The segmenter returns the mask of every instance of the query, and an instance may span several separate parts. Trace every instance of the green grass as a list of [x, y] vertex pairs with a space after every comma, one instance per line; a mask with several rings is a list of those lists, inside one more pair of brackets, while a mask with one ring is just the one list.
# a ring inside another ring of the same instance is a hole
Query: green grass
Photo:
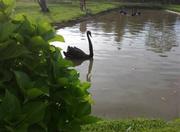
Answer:
[[[40, 9], [37, 3], [35, 2], [17, 2], [15, 10], [15, 13], [20, 13], [27, 14], [31, 16], [44, 19], [46, 21], [53, 23], [65, 22], [69, 20], [74, 20], [81, 17], [86, 15], [86, 13], [81, 11], [80, 12], [79, 4], [78, 2], [68, 3], [64, 3], [48, 4], [48, 8], [50, 9], [50, 13], [45, 13], [45, 14], [40, 12]], [[92, 14], [94, 14], [110, 9], [116, 8], [120, 6], [120, 5], [116, 3], [98, 2], [88, 2], [87, 4], [87, 8], [89, 9]]]
[[129, 119], [125, 120], [120, 120], [116, 121], [106, 120], [99, 121], [95, 123], [82, 126], [82, 128], [81, 132], [180, 132], [180, 119], [178, 119], [174, 121], [170, 122], [167, 122], [162, 120], [158, 120], [142, 119]]
[[[29, 15], [33, 17], [40, 18], [51, 23], [57, 23], [66, 22], [70, 20], [75, 20], [78, 18], [85, 16], [87, 14], [84, 12], [80, 11], [79, 4], [78, 2], [66, 3], [59, 3], [51, 4], [49, 2], [48, 6], [50, 10], [50, 13], [45, 13], [40, 12], [40, 10], [39, 6], [37, 2], [29, 1], [24, 2], [20, 1], [22, 2], [17, 2], [15, 10], [15, 13], [21, 13]], [[152, 9], [156, 8], [161, 9], [166, 9], [174, 11], [180, 12], [180, 5], [171, 5], [167, 6], [156, 4], [146, 4], [148, 3], [142, 4], [126, 3], [110, 2], [102, 2], [88, 1], [87, 4], [87, 8], [90, 10], [91, 14], [96, 14], [107, 10], [124, 6], [131, 8], [133, 7], [144, 8], [148, 8]]]
[[170, 5], [166, 6], [166, 9], [173, 11], [180, 12], [180, 5]]

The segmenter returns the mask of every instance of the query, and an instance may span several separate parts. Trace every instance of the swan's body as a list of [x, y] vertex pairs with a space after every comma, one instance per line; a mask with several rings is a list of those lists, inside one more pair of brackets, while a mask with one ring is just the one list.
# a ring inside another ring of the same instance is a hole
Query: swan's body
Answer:
[[66, 58], [69, 59], [75, 59], [84, 60], [88, 59], [93, 58], [93, 48], [92, 43], [90, 38], [91, 34], [91, 32], [89, 31], [87, 31], [87, 36], [89, 44], [89, 50], [90, 54], [86, 54], [85, 52], [80, 49], [76, 47], [72, 47], [68, 46], [67, 51], [68, 52], [63, 52]]

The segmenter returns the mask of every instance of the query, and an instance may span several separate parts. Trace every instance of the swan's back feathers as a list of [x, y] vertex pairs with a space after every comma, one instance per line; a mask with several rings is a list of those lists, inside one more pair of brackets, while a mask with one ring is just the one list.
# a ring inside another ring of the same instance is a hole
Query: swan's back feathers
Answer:
[[71, 47], [69, 46], [70, 51], [73, 52], [74, 52], [78, 53], [76, 52], [80, 53], [80, 52], [85, 54], [84, 51], [83, 51], [80, 49], [76, 47]]
[[68, 52], [64, 52], [64, 54], [67, 58], [71, 58], [74, 59], [72, 58], [76, 59], [87, 58], [88, 55], [87, 55], [80, 49], [76, 47], [72, 47], [68, 46], [67, 51]]

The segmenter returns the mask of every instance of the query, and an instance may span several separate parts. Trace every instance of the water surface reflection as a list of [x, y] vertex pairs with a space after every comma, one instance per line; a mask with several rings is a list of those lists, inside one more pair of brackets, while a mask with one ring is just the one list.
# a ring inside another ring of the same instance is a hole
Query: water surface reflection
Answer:
[[133, 17], [120, 15], [118, 12], [113, 12], [73, 26], [64, 28], [59, 30], [58, 33], [62, 34], [65, 38], [67, 44], [57, 44], [65, 50], [68, 45], [75, 46], [83, 50], [88, 54], [88, 43], [86, 37], [85, 31], [88, 30], [92, 31], [94, 51], [94, 60], [89, 61], [89, 60], [83, 62], [75, 68], [80, 72], [81, 79], [91, 81], [92, 87], [90, 90], [95, 101], [93, 108], [93, 114], [104, 117], [113, 118], [123, 118], [140, 116], [143, 117], [152, 117], [170, 119], [180, 117], [180, 49], [179, 45], [180, 39], [180, 17], [174, 14], [162, 11], [141, 10], [142, 15]]

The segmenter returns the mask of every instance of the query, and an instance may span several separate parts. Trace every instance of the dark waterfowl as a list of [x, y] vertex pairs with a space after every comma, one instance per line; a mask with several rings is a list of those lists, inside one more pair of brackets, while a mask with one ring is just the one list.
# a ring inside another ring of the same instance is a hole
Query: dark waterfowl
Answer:
[[90, 38], [91, 36], [91, 32], [89, 31], [87, 31], [87, 36], [89, 44], [89, 50], [90, 54], [86, 54], [85, 52], [80, 49], [76, 47], [72, 47], [68, 46], [67, 51], [68, 52], [63, 52], [66, 58], [68, 59], [72, 59], [85, 60], [92, 58], [93, 58], [93, 54], [94, 56], [93, 52], [93, 48], [92, 43]]
[[118, 12], [122, 15], [127, 15], [127, 12], [125, 10], [121, 10]]
[[138, 12], [136, 8], [135, 10], [133, 7], [131, 16], [137, 16], [141, 15], [141, 12]]

